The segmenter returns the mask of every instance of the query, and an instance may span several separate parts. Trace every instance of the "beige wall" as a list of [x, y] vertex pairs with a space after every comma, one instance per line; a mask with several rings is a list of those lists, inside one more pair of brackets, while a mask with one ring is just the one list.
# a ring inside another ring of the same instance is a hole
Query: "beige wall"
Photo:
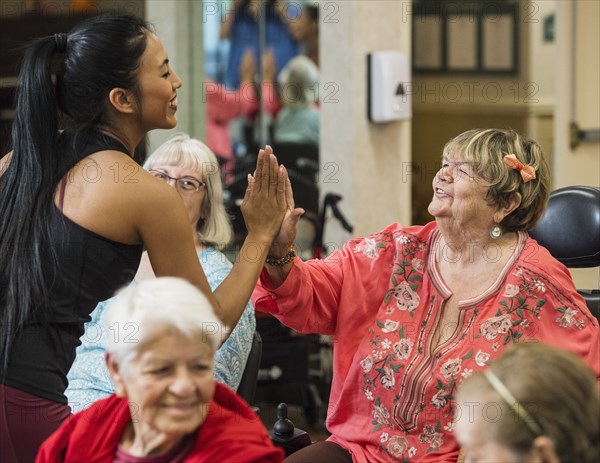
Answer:
[[556, 156], [557, 160], [554, 172], [557, 187], [576, 184], [600, 186], [600, 143], [583, 143], [573, 149], [570, 147], [569, 124], [574, 121], [583, 129], [600, 129], [600, 77], [599, 73], [600, 63], [600, 2], [592, 0], [579, 0], [574, 2], [558, 2], [557, 33], [558, 33], [556, 69], [557, 77], [557, 96], [555, 132], [557, 148]]
[[[377, 231], [395, 221], [410, 223], [411, 199], [410, 179], [402, 175], [409, 165], [411, 157], [411, 120], [377, 125], [369, 122], [367, 116], [367, 53], [377, 50], [399, 50], [410, 54], [411, 20], [407, 12], [411, 9], [408, 1], [329, 1], [322, 4], [320, 36], [321, 64], [321, 193], [336, 192], [344, 197], [339, 206], [355, 226], [354, 235], [360, 236]], [[333, 220], [326, 223], [325, 241], [335, 246], [342, 245], [349, 237]]]
[[528, 1], [523, 5], [526, 11], [527, 27], [526, 32], [529, 38], [529, 59], [526, 65], [528, 70], [527, 86], [532, 93], [531, 98], [526, 102], [528, 111], [524, 132], [537, 141], [541, 145], [552, 171], [554, 160], [554, 137], [553, 133], [554, 115], [556, 100], [556, 39], [548, 42], [544, 40], [544, 21], [552, 14], [556, 15], [557, 2], [553, 0], [539, 0], [534, 2]]
[[557, 1], [551, 0], [539, 0], [532, 2], [528, 0], [525, 4], [527, 26], [526, 31], [529, 38], [529, 44], [528, 63], [526, 63], [528, 71], [528, 80], [536, 85], [531, 89], [536, 91], [534, 98], [538, 99], [540, 105], [554, 105], [555, 101], [555, 90], [556, 75], [555, 71], [556, 45], [556, 41], [548, 42], [544, 42], [544, 21], [550, 14], [556, 14]]

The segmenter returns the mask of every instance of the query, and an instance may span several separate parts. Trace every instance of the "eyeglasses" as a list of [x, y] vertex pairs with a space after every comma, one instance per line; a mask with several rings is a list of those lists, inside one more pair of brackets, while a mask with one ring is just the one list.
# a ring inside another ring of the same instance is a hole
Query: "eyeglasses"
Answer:
[[182, 191], [191, 193], [197, 191], [205, 186], [205, 183], [199, 180], [189, 176], [185, 177], [175, 178], [170, 176], [163, 172], [154, 170], [150, 170], [149, 173], [158, 178], [168, 183], [174, 181], [177, 189], [178, 188]]

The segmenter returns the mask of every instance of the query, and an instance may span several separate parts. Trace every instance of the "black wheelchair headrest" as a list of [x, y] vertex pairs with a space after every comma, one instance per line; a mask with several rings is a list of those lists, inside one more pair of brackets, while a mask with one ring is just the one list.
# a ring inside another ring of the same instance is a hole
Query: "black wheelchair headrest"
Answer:
[[550, 195], [547, 209], [530, 235], [549, 251], [554, 257], [568, 267], [591, 267], [600, 266], [600, 188], [585, 186], [570, 186], [553, 191]]

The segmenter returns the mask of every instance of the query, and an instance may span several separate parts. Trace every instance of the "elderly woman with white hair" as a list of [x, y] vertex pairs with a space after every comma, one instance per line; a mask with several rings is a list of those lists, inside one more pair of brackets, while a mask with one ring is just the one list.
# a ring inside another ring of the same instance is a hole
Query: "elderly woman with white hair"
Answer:
[[279, 143], [300, 143], [319, 144], [319, 129], [320, 119], [318, 107], [319, 97], [319, 70], [313, 61], [305, 56], [298, 56], [291, 60], [279, 75], [280, 97], [283, 107], [277, 114], [274, 124], [274, 142]]
[[213, 375], [214, 355], [226, 330], [216, 317], [208, 300], [197, 288], [181, 278], [161, 277], [132, 285], [119, 293], [109, 304], [104, 317], [107, 331], [106, 362], [117, 392], [68, 419], [40, 448], [36, 462], [154, 462], [227, 462], [266, 463], [283, 461], [283, 451], [273, 446], [266, 430], [250, 407], [230, 389], [215, 381]]
[[[230, 272], [232, 265], [225, 255], [220, 252], [232, 239], [232, 228], [223, 204], [223, 190], [218, 163], [214, 154], [205, 144], [182, 133], [173, 136], [155, 150], [144, 163], [144, 168], [161, 180], [175, 187], [185, 205], [189, 218], [197, 254], [211, 288], [216, 288]], [[91, 315], [92, 319], [86, 324], [81, 346], [77, 348], [76, 359], [68, 375], [69, 384], [65, 394], [73, 412], [79, 411], [114, 392], [114, 386], [104, 363], [105, 343], [111, 333], [102, 328], [101, 319], [107, 300], [99, 304]], [[217, 351], [215, 357], [215, 379], [235, 390], [239, 385], [251, 347], [256, 324], [253, 304], [249, 301], [240, 319], [229, 337]], [[144, 253], [134, 281], [138, 282], [155, 277], [148, 254]]]

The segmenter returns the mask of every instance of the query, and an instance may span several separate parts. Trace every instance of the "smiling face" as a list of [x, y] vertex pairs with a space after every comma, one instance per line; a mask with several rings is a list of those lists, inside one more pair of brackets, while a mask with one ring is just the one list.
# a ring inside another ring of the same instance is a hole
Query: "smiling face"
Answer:
[[204, 184], [196, 191], [182, 191], [172, 180], [168, 183], [175, 187], [183, 201], [189, 217], [193, 229], [197, 230], [198, 223], [202, 216], [202, 207], [206, 194], [206, 185], [203, 176], [193, 169], [170, 165], [155, 165], [152, 170], [164, 173], [170, 177], [175, 178], [189, 178], [196, 179]]
[[141, 105], [141, 111], [139, 118], [145, 132], [156, 128], [169, 129], [175, 127], [177, 122], [176, 116], [177, 106], [177, 90], [181, 87], [182, 83], [178, 75], [170, 68], [167, 54], [159, 38], [154, 33], [148, 33], [146, 50], [142, 56], [139, 77], [139, 81]]
[[143, 349], [141, 353], [129, 363], [126, 372], [113, 371], [113, 380], [121, 396], [126, 396], [129, 401], [136, 441], [150, 435], [163, 434], [171, 439], [183, 437], [195, 431], [206, 419], [209, 407], [215, 392], [215, 382], [213, 376], [213, 360], [214, 352], [210, 344], [202, 340], [201, 336], [189, 338], [173, 331], [162, 330]]
[[459, 158], [453, 159], [445, 154], [442, 167], [435, 176], [433, 182], [434, 197], [428, 207], [428, 212], [437, 219], [435, 220], [449, 223], [456, 227], [464, 228], [468, 227], [472, 232], [479, 231], [486, 233], [495, 225], [494, 218], [497, 208], [489, 204], [487, 200], [488, 186], [483, 180], [475, 176], [473, 166]]

